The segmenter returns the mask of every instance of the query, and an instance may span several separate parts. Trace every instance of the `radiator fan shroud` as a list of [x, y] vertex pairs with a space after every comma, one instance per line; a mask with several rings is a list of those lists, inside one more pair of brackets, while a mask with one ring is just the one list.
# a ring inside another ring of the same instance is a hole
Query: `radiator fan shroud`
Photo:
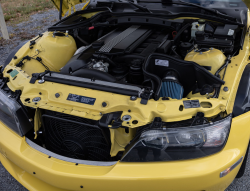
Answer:
[[97, 121], [69, 115], [51, 111], [45, 111], [43, 115], [42, 114], [44, 133], [45, 131], [45, 145], [47, 149], [57, 154], [67, 157], [76, 159], [96, 161], [112, 161], [112, 158], [110, 156], [110, 148], [109, 129], [102, 129], [96, 125]]

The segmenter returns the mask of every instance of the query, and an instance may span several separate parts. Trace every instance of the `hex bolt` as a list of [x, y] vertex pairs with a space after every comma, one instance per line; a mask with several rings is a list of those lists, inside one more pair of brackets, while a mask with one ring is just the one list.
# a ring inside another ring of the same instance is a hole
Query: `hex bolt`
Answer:
[[229, 90], [227, 86], [226, 85], [223, 89], [223, 91], [227, 92]]
[[137, 100], [137, 96], [132, 96], [131, 95], [130, 100], [134, 101]]
[[33, 98], [32, 102], [35, 102], [36, 103], [40, 101], [42, 99], [40, 97], [37, 97]]
[[59, 98], [60, 96], [59, 92], [58, 94], [57, 92], [55, 95], [56, 98]]
[[104, 101], [102, 104], [102, 107], [106, 107], [107, 105], [106, 101], [105, 103]]

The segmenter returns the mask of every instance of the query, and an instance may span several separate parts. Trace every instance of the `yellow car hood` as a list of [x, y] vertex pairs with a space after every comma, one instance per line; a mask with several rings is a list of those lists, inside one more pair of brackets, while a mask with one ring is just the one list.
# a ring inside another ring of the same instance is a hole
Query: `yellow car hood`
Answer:
[[[67, 11], [73, 7], [74, 6], [78, 4], [89, 2], [89, 0], [62, 0], [62, 15], [63, 17], [67, 12]], [[60, 10], [60, 2], [61, 0], [51, 0], [57, 9]]]

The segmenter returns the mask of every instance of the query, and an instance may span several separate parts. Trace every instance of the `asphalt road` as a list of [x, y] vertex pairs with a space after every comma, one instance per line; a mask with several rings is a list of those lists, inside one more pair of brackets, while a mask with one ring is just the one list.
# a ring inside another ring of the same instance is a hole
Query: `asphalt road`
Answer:
[[[24, 187], [9, 174], [2, 165], [0, 162], [0, 191], [28, 191]], [[248, 160], [247, 163], [247, 168], [245, 173], [243, 177], [239, 179], [235, 179], [233, 183], [225, 190], [228, 191], [249, 191], [250, 189], [250, 160]], [[249, 154], [248, 159], [250, 159], [250, 151]]]

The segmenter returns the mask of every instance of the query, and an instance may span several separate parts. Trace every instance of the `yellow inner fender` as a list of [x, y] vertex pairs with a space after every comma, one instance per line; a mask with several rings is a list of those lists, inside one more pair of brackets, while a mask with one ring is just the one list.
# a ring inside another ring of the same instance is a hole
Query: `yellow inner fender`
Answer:
[[210, 73], [215, 74], [218, 69], [225, 63], [226, 58], [224, 54], [219, 50], [217, 49], [211, 48], [204, 52], [202, 52], [194, 50], [187, 54], [185, 58], [186, 61], [191, 61], [195, 62], [200, 65], [202, 66], [206, 66], [211, 67]]

